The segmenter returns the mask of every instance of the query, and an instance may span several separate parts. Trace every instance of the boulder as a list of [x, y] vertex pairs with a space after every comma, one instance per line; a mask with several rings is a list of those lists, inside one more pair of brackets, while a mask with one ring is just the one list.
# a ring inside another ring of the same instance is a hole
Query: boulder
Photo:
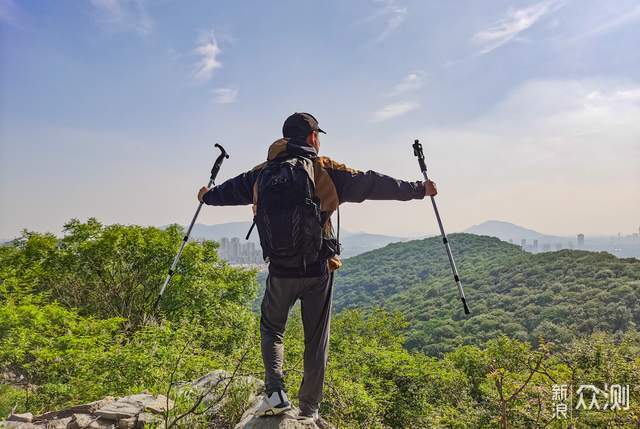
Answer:
[[168, 410], [172, 409], [174, 405], [173, 401], [162, 395], [153, 396], [153, 395], [144, 393], [132, 395], [119, 399], [118, 402], [126, 402], [134, 404], [138, 404], [142, 407], [143, 411], [147, 411], [154, 414], [164, 414]]
[[41, 425], [37, 425], [33, 423], [23, 422], [11, 421], [7, 421], [1, 422], [0, 420], [0, 429], [43, 429], [46, 427]]
[[67, 417], [65, 418], [55, 419], [47, 421], [45, 425], [46, 429], [67, 429], [68, 425], [68, 424], [72, 419], [72, 417]]
[[10, 414], [7, 419], [8, 421], [21, 422], [31, 423], [33, 420], [33, 415], [34, 414], [26, 412], [28, 413], [14, 414]]
[[276, 416], [256, 416], [255, 412], [263, 397], [259, 396], [254, 401], [250, 407], [246, 410], [241, 419], [234, 429], [336, 429], [321, 418], [319, 422], [315, 422], [310, 419], [298, 419], [299, 410], [295, 407], [288, 411]]
[[49, 412], [38, 416], [34, 418], [34, 422], [47, 421], [55, 419], [59, 419], [73, 416], [75, 414], [91, 414], [101, 407], [111, 402], [115, 401], [115, 398], [108, 396], [100, 400], [71, 407], [61, 410]]
[[114, 421], [109, 421], [98, 416], [94, 416], [86, 414], [74, 414], [72, 418], [67, 425], [67, 429], [115, 429]]
[[244, 412], [239, 422], [233, 429], [330, 429], [334, 429], [334, 427], [326, 423], [319, 425], [314, 422], [310, 419], [298, 419], [298, 408], [294, 408], [279, 415], [275, 416], [256, 416], [255, 411], [259, 402]]

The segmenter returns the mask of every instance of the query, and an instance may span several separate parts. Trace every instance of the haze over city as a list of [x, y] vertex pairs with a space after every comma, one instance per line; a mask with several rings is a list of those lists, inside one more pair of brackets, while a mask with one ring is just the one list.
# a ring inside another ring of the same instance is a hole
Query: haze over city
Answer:
[[[82, 219], [93, 216], [105, 223], [156, 225], [189, 222], [195, 208], [197, 191], [206, 181], [216, 155], [213, 144], [222, 143], [231, 155], [223, 167], [218, 180], [230, 178], [265, 160], [268, 145], [281, 136], [282, 121], [295, 110], [312, 112], [328, 134], [321, 137], [321, 153], [357, 169], [379, 171], [405, 180], [422, 178], [410, 146], [415, 138], [422, 140], [430, 173], [439, 190], [439, 207], [448, 231], [460, 231], [489, 219], [502, 219], [551, 235], [635, 233], [640, 225], [640, 6], [636, 1], [429, 2], [392, 0], [339, 2], [194, 2], [102, 0], [58, 2], [0, 0], [0, 238], [13, 238], [23, 229], [60, 233], [63, 223], [74, 217]], [[402, 236], [436, 234], [437, 228], [427, 201], [346, 203], [340, 212], [344, 229]], [[205, 224], [250, 220], [250, 207], [204, 207], [198, 221]]]

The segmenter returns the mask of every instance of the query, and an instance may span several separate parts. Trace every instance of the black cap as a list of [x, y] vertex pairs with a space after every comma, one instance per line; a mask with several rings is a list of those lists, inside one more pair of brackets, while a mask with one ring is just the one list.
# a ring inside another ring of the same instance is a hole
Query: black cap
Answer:
[[287, 118], [284, 123], [282, 131], [284, 137], [294, 138], [295, 137], [305, 138], [313, 131], [315, 131], [326, 134], [327, 133], [318, 127], [318, 122], [314, 116], [308, 113], [300, 113], [296, 112]]

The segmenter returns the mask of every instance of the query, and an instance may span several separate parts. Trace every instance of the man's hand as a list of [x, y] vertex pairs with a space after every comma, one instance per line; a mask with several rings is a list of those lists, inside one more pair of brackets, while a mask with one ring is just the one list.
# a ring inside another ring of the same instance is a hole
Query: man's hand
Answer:
[[198, 192], [197, 197], [200, 202], [203, 202], [203, 198], [204, 194], [208, 192], [209, 190], [210, 189], [205, 186], [203, 186]]
[[425, 196], [433, 196], [437, 195], [437, 190], [435, 182], [431, 181], [432, 180], [428, 180], [424, 182], [425, 192]]

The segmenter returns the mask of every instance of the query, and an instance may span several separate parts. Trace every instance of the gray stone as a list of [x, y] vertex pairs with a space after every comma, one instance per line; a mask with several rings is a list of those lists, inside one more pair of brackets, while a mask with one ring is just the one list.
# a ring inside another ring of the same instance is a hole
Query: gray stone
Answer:
[[250, 407], [246, 410], [241, 419], [234, 429], [318, 429], [335, 428], [324, 421], [321, 427], [309, 419], [299, 420], [297, 416], [299, 411], [296, 407], [277, 416], [256, 416], [255, 412], [261, 401], [262, 396], [256, 398]]
[[118, 429], [136, 429], [138, 421], [138, 417], [131, 417], [127, 418], [124, 418], [119, 420], [117, 425]]
[[143, 410], [156, 414], [162, 414], [168, 410], [172, 409], [174, 404], [172, 400], [167, 400], [167, 396], [161, 395], [153, 396], [145, 393], [124, 397], [119, 399], [118, 402], [125, 402], [141, 406]]
[[95, 414], [108, 420], [116, 421], [122, 418], [135, 417], [143, 410], [142, 404], [137, 402], [131, 402], [123, 400], [119, 400], [108, 404], [95, 411]]
[[68, 424], [72, 419], [72, 417], [65, 417], [67, 418], [56, 419], [48, 421], [46, 423], [44, 427], [47, 429], [66, 429]]
[[74, 414], [73, 417], [67, 426], [67, 429], [114, 429], [115, 427], [114, 422], [103, 419], [97, 416], [93, 416], [85, 414]]
[[45, 427], [43, 426], [32, 423], [24, 422], [10, 421], [6, 421], [4, 422], [0, 422], [0, 428], [5, 429], [42, 429]]
[[33, 421], [33, 417], [34, 417], [32, 413], [27, 412], [27, 413], [14, 414], [10, 414], [7, 419], [8, 421], [21, 422], [31, 423]]
[[101, 407], [116, 400], [112, 397], [108, 396], [104, 398], [90, 403], [87, 403], [79, 405], [61, 410], [45, 413], [34, 418], [35, 422], [45, 421], [55, 419], [70, 417], [76, 414], [91, 414]]
[[[203, 403], [210, 408], [208, 413], [212, 415], [217, 414], [224, 405], [226, 398], [224, 398], [217, 405], [212, 402], [219, 399], [221, 393], [228, 382], [231, 378], [231, 374], [223, 370], [216, 370], [192, 382], [190, 386], [201, 394], [205, 394]], [[248, 399], [249, 403], [253, 403], [258, 395], [264, 391], [264, 383], [260, 380], [252, 376], [237, 376], [233, 378], [232, 386], [244, 385], [248, 387], [251, 391]]]
[[149, 413], [143, 412], [138, 417], [138, 422], [139, 426], [137, 426], [137, 429], [143, 428], [148, 424], [158, 423], [163, 421], [164, 419], [158, 415], [154, 415]]

